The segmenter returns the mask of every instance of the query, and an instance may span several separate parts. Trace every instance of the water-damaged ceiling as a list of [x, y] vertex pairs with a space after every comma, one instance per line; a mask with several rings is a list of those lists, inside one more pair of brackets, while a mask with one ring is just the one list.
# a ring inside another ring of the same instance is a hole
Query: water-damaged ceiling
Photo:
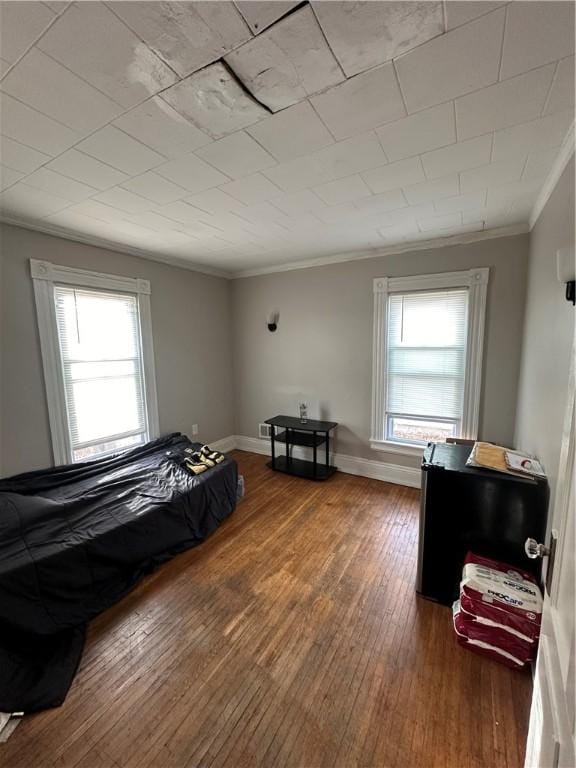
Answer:
[[148, 255], [232, 273], [460, 234], [525, 224], [574, 118], [574, 5], [570, 2], [410, 2], [319, 2], [1, 2], [0, 7], [0, 129], [1, 215], [4, 220]]

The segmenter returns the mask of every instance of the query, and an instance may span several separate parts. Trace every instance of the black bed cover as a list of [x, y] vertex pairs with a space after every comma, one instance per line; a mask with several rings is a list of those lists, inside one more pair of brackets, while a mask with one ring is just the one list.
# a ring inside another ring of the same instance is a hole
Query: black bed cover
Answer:
[[126, 594], [144, 574], [175, 554], [203, 542], [234, 509], [236, 504], [237, 466], [231, 458], [195, 477], [181, 465], [185, 448], [200, 446], [177, 432], [115, 457], [24, 474], [0, 481], [0, 712], [33, 711], [61, 703], [73, 678], [82, 650], [86, 623]]

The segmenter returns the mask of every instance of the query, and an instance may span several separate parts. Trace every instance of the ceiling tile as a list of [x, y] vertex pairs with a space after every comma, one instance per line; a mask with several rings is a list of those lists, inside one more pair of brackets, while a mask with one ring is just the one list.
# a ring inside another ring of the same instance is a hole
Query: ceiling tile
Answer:
[[188, 195], [188, 191], [156, 173], [152, 171], [150, 171], [135, 177], [122, 184], [123, 188], [143, 197], [158, 204], [166, 204], [183, 198]]
[[309, 155], [279, 165], [266, 171], [266, 175], [285, 191], [291, 192], [314, 186], [386, 164], [387, 159], [373, 131], [359, 136], [338, 142]]
[[486, 206], [463, 212], [462, 217], [464, 224], [471, 223], [483, 220], [487, 229], [492, 229], [507, 225], [509, 221], [508, 213], [510, 208], [510, 203], [505, 206]]
[[100, 219], [96, 219], [68, 208], [44, 218], [44, 223], [64, 228], [68, 231], [88, 235], [107, 238], [112, 242], [122, 234], [115, 230], [113, 234], [110, 231], [110, 224]]
[[332, 137], [308, 102], [303, 101], [248, 128], [248, 132], [279, 161], [286, 161], [312, 152], [334, 142]]
[[[225, 3], [147, 4], [137, 2], [130, 7], [93, 3], [74, 3], [3, 78], [0, 202], [8, 217], [36, 221], [155, 254], [210, 263], [232, 269], [252, 263], [268, 264], [459, 233], [527, 221], [539, 191], [573, 118], [573, 45], [558, 18], [566, 9], [549, 3], [550, 16], [535, 6], [448, 2], [444, 9], [450, 33], [421, 41], [437, 4], [408, 3], [287, 4], [294, 12], [285, 17], [279, 3], [253, 4], [253, 12], [277, 14], [283, 19], [252, 41], [234, 6]], [[323, 18], [346, 15], [345, 40], [337, 26], [330, 52], [313, 12]], [[184, 74], [200, 60], [208, 65], [175, 86], [176, 76], [162, 57]], [[213, 40], [227, 37], [230, 18], [244, 36], [241, 45]], [[333, 75], [343, 76], [336, 62], [338, 54], [354, 78], [325, 87]], [[232, 70], [210, 56], [225, 56], [257, 98], [253, 98]], [[500, 81], [497, 74], [507, 12], [506, 38]], [[366, 45], [349, 45], [357, 24]]]
[[38, 47], [126, 108], [133, 106], [175, 82], [177, 78], [170, 68], [163, 62], [107, 8], [100, 2], [82, 2], [73, 4], [57, 21], [40, 40]]
[[455, 28], [486, 14], [505, 4], [501, 1], [493, 2], [490, 0], [446, 0], [445, 4], [447, 27], [448, 30]]
[[461, 185], [461, 189], [463, 193], [476, 190], [483, 189], [517, 181], [520, 179], [525, 163], [525, 158], [514, 157], [509, 159], [461, 172], [460, 177]]
[[122, 110], [120, 106], [38, 49], [33, 49], [6, 75], [1, 84], [0, 89], [54, 119], [80, 132], [89, 132], [107, 123], [119, 114]]
[[[356, 207], [354, 203], [343, 203], [345, 204], [333, 205], [315, 212], [314, 215], [321, 221], [326, 224], [331, 224], [340, 225], [344, 220], [350, 224], [358, 217], [362, 217], [363, 213]], [[364, 198], [360, 202], [370, 198]]]
[[159, 97], [155, 97], [132, 109], [114, 121], [114, 125], [151, 148], [168, 158], [174, 158], [191, 151], [211, 142], [211, 138], [200, 130]]
[[512, 2], [508, 7], [500, 79], [505, 79], [568, 56], [574, 53], [574, 2], [548, 0], [547, 2]]
[[224, 173], [234, 179], [242, 178], [276, 164], [276, 160], [267, 152], [250, 136], [243, 131], [239, 131], [199, 149], [194, 153], [199, 156]]
[[351, 175], [365, 170], [369, 170], [387, 163], [387, 159], [378, 140], [373, 132], [369, 132], [336, 143], [318, 151], [315, 155], [328, 175], [330, 179], [336, 179]]
[[61, 197], [34, 188], [20, 182], [0, 194], [0, 211], [17, 216], [37, 218], [45, 216], [70, 206], [70, 201]]
[[3, 165], [0, 165], [0, 192], [10, 187], [21, 179], [25, 175], [21, 172], [13, 169]]
[[[480, 220], [471, 220], [467, 223], [452, 226], [447, 232], [444, 227], [439, 228], [438, 234], [444, 237], [450, 237], [455, 235], [481, 231], [484, 229], [484, 221]], [[425, 233], [430, 237], [430, 232]]]
[[348, 138], [371, 129], [381, 124], [396, 120], [405, 115], [405, 111], [392, 63], [354, 77], [322, 94], [312, 97], [310, 101], [328, 128], [336, 139]]
[[181, 224], [190, 225], [199, 221], [202, 217], [202, 211], [182, 201], [178, 201], [162, 206], [157, 209], [157, 213]]
[[551, 90], [547, 100], [545, 111], [546, 115], [565, 110], [574, 110], [575, 78], [575, 61], [573, 56], [562, 60], [558, 63]]
[[256, 204], [267, 200], [279, 194], [281, 190], [267, 178], [260, 173], [256, 173], [251, 176], [223, 185], [221, 189], [246, 205]]
[[449, 102], [431, 108], [386, 125], [376, 129], [376, 133], [387, 156], [391, 161], [403, 159], [427, 151], [448, 145], [456, 141], [455, 118], [453, 102]]
[[125, 221], [126, 212], [93, 199], [89, 199], [76, 204], [68, 209], [72, 213], [78, 213], [83, 215], [90, 216], [96, 219], [114, 224]]
[[54, 12], [40, 2], [2, 2], [0, 6], [0, 49], [4, 60], [14, 63], [39, 37], [55, 18]]
[[286, 192], [294, 192], [312, 187], [333, 179], [328, 167], [322, 162], [319, 151], [277, 165], [265, 171], [265, 176], [271, 180], [275, 185]]
[[385, 243], [395, 244], [404, 242], [415, 237], [420, 234], [415, 219], [408, 222], [403, 222], [399, 224], [381, 228], [378, 231], [381, 238]]
[[444, 214], [456, 212], [461, 212], [478, 209], [484, 205], [486, 200], [486, 190], [479, 190], [471, 192], [441, 199], [434, 201], [434, 207], [439, 214]]
[[49, 163], [48, 168], [76, 180], [87, 184], [100, 190], [107, 189], [129, 179], [128, 175], [92, 157], [74, 149], [70, 149]]
[[7, 61], [1, 58], [0, 59], [0, 79], [5, 74], [12, 65]]
[[295, 8], [300, 4], [300, 0], [290, 2], [282, 0], [237, 0], [235, 4], [246, 21], [254, 34], [258, 34]]
[[426, 180], [419, 157], [399, 161], [361, 174], [363, 178], [374, 193], [379, 193], [388, 191], [415, 184]]
[[500, 161], [514, 155], [520, 155], [524, 156], [533, 150], [560, 146], [574, 118], [572, 111], [564, 111], [512, 127], [499, 130], [494, 133], [493, 161]]
[[127, 214], [127, 220], [137, 225], [149, 228], [157, 232], [170, 233], [176, 225], [175, 222], [152, 211], [147, 211], [143, 213], [131, 214]]
[[232, 2], [141, 2], [133, 0], [129, 2], [112, 2], [107, 5], [163, 60], [182, 77], [186, 76], [221, 58], [227, 53], [250, 38], [251, 34], [243, 18]]
[[52, 10], [53, 10], [55, 14], [60, 14], [69, 4], [69, 0], [43, 0], [43, 4], [47, 6]]
[[448, 213], [450, 214], [439, 215], [418, 219], [418, 225], [422, 232], [426, 232], [434, 230], [439, 230], [448, 229], [460, 226], [462, 224], [461, 213]]
[[[175, 245], [181, 246], [197, 242], [196, 238], [191, 238], [190, 235], [171, 229], [164, 228], [160, 229], [155, 226], [150, 226], [151, 221], [157, 223], [162, 217], [158, 216], [152, 219], [149, 214], [130, 214], [127, 218], [128, 221], [142, 227], [155, 230], [155, 232], [152, 236], [160, 250], [164, 252], [168, 249], [170, 249]], [[146, 244], [148, 244], [150, 236], [146, 235]]]
[[510, 208], [509, 213], [510, 223], [517, 221], [522, 221], [529, 222], [530, 217], [535, 203], [535, 198], [530, 200], [527, 199], [523, 200], [515, 200]]
[[438, 178], [451, 173], [487, 164], [491, 158], [492, 136], [486, 135], [475, 139], [460, 142], [422, 155], [422, 161], [426, 175], [430, 179]]
[[259, 121], [268, 116], [270, 112], [249, 95], [221, 62], [217, 62], [186, 78], [162, 93], [162, 98], [183, 115], [193, 121], [195, 125], [216, 139], [220, 138]]
[[435, 210], [432, 203], [426, 203], [416, 206], [411, 206], [396, 210], [381, 213], [379, 219], [380, 226], [384, 228], [393, 227], [397, 225], [415, 224], [417, 219], [429, 217], [435, 215]]
[[44, 191], [52, 195], [56, 195], [72, 202], [76, 202], [89, 198], [97, 193], [96, 189], [87, 185], [64, 176], [46, 168], [41, 168], [26, 177], [25, 183], [31, 186]]
[[33, 171], [50, 160], [50, 156], [24, 145], [5, 136], [0, 136], [0, 157], [3, 165], [25, 174]]
[[[237, 214], [246, 220], [260, 225], [266, 227], [272, 222], [289, 225], [290, 220], [286, 214], [269, 201], [263, 201], [263, 202], [244, 207], [244, 209], [237, 211]], [[315, 197], [315, 203], [318, 207], [323, 205], [319, 199]], [[306, 210], [306, 200], [302, 200], [302, 210]]]
[[543, 181], [548, 175], [559, 152], [559, 147], [553, 148], [541, 148], [532, 151], [527, 160], [526, 165], [522, 174], [522, 180], [529, 180], [527, 181], [539, 180]]
[[326, 38], [348, 77], [375, 67], [443, 33], [444, 29], [442, 2], [414, 2], [407, 0], [400, 2], [327, 2], [323, 0], [312, 4]]
[[240, 212], [247, 207], [221, 189], [213, 188], [185, 198], [186, 202], [207, 213], [214, 215], [235, 211]]
[[7, 136], [26, 145], [52, 156], [58, 155], [77, 142], [81, 138], [78, 133], [5, 94], [2, 97], [2, 117], [1, 128], [3, 135]]
[[275, 112], [298, 102], [307, 96], [343, 81], [345, 77], [329, 47], [310, 7], [306, 5], [283, 19], [261, 34], [225, 57], [226, 62], [248, 90], [261, 102]]
[[396, 189], [384, 193], [373, 195], [367, 198], [364, 198], [355, 202], [355, 207], [361, 211], [368, 213], [374, 212], [375, 213], [399, 209], [407, 206], [407, 202], [402, 190]]
[[453, 175], [442, 177], [433, 181], [429, 181], [408, 187], [404, 187], [404, 194], [407, 200], [410, 205], [417, 205], [423, 203], [457, 195], [459, 192], [459, 182], [457, 173]]
[[523, 180], [501, 185], [488, 189], [487, 202], [487, 206], [502, 210], [504, 208], [511, 205], [514, 201], [522, 198], [535, 196], [541, 188], [541, 180], [535, 181]]
[[227, 239], [229, 235], [236, 233], [257, 232], [257, 227], [246, 220], [231, 212], [224, 212], [216, 214], [201, 214], [201, 222], [207, 224], [215, 230], [220, 237]]
[[130, 175], [140, 174], [163, 162], [165, 158], [151, 149], [121, 131], [113, 126], [109, 125], [93, 134], [77, 145], [77, 149]]
[[193, 154], [189, 154], [177, 160], [173, 160], [157, 168], [156, 171], [161, 175], [186, 189], [190, 192], [199, 192], [219, 185], [229, 181], [229, 178]]
[[555, 69], [555, 64], [547, 66], [493, 85], [456, 100], [457, 133], [460, 139], [465, 139], [534, 119], [541, 115]]
[[282, 194], [272, 200], [272, 204], [288, 216], [295, 217], [325, 209], [325, 203], [309, 189], [302, 192], [286, 194]]
[[105, 204], [125, 212], [132, 213], [141, 213], [149, 210], [153, 207], [153, 203], [148, 199], [140, 196], [120, 187], [116, 187], [102, 192], [96, 195], [94, 199]]
[[502, 8], [430, 41], [397, 59], [395, 64], [408, 112], [412, 113], [497, 82], [505, 12]]

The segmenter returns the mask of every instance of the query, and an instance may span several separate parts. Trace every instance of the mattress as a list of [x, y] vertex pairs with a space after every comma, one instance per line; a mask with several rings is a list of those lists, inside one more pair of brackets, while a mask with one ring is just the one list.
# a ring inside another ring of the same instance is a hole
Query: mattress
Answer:
[[184, 449], [201, 447], [177, 432], [115, 457], [23, 474], [0, 482], [0, 711], [33, 711], [61, 703], [72, 680], [81, 655], [86, 623], [125, 595], [142, 576], [177, 553], [201, 543], [233, 512], [236, 504], [237, 464], [229, 458], [200, 475], [192, 475], [182, 464]]

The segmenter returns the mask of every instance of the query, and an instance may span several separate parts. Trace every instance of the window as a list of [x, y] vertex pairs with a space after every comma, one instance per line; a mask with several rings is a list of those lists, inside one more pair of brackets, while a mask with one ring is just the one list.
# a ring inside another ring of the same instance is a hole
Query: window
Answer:
[[149, 282], [103, 275], [31, 261], [35, 290], [55, 463], [76, 462], [121, 451], [144, 443], [158, 434], [149, 304]]
[[449, 437], [477, 437], [484, 316], [488, 269], [416, 277], [383, 279], [375, 280], [373, 413], [371, 447], [403, 453], [416, 453], [430, 441], [443, 441]]

